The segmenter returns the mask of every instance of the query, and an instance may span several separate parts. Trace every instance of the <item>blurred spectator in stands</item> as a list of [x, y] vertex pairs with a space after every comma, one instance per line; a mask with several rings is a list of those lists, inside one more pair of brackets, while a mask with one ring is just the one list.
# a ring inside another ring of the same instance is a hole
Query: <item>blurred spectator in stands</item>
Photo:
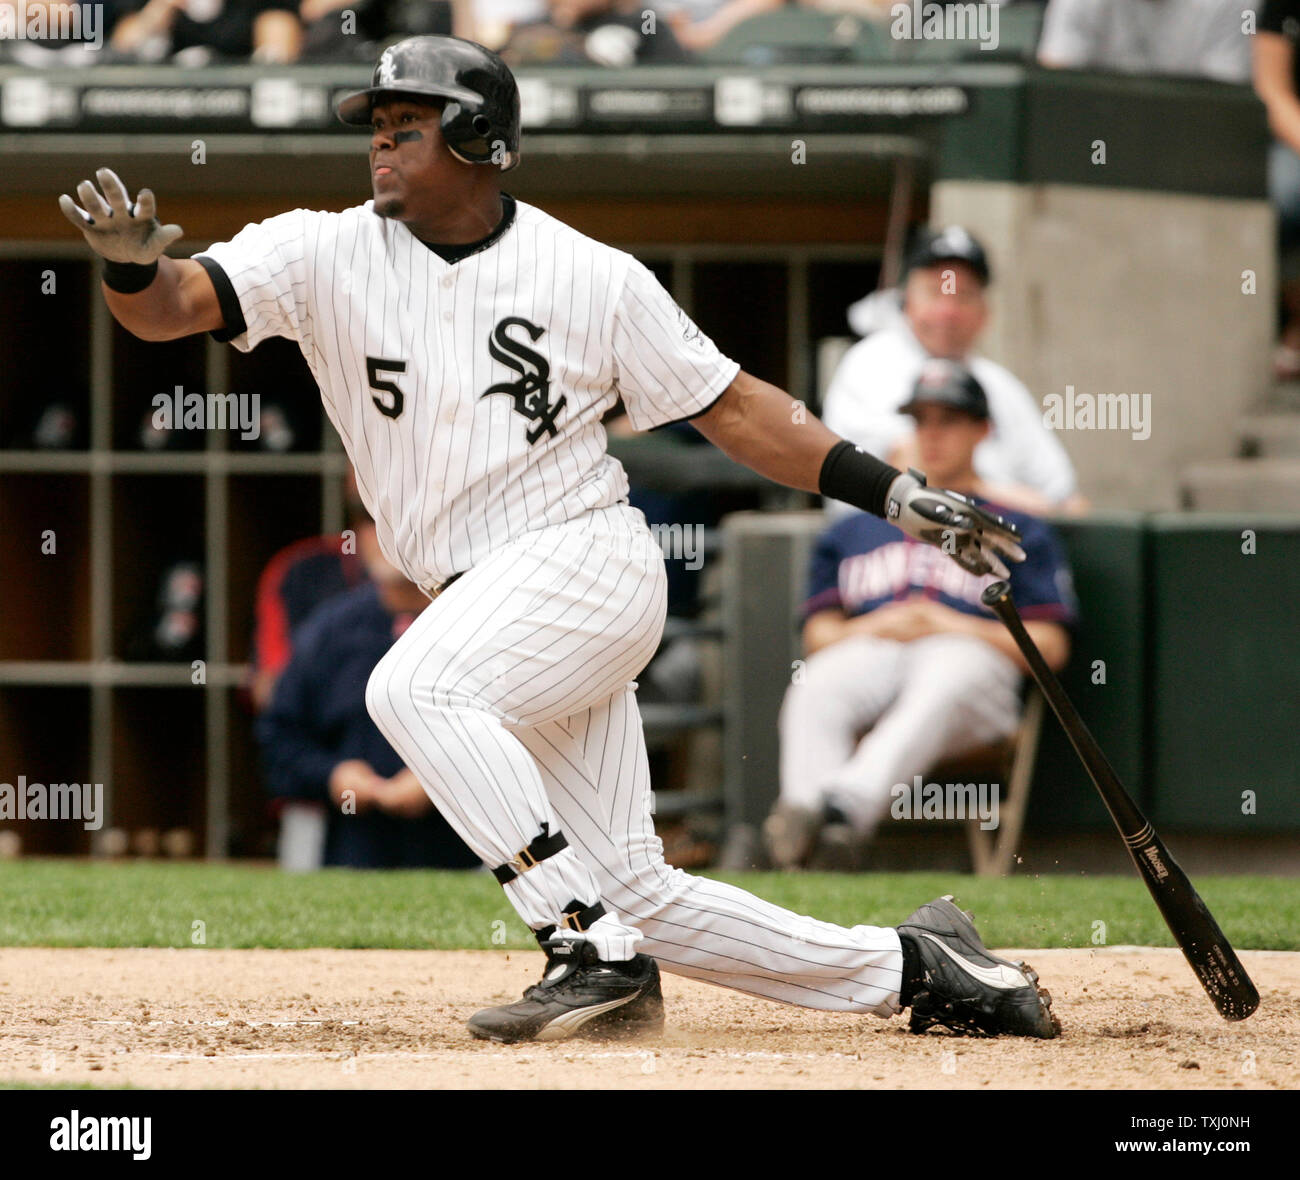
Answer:
[[124, 0], [0, 0], [0, 62], [9, 61], [35, 68], [58, 66], [69, 68], [100, 64], [112, 55], [105, 52], [112, 29], [124, 9]]
[[688, 51], [694, 52], [707, 49], [716, 44], [732, 29], [751, 17], [783, 7], [786, 0], [659, 0], [652, 5], [668, 23], [681, 46]]
[[1285, 321], [1274, 361], [1275, 375], [1282, 380], [1300, 380], [1300, 58], [1295, 49], [1300, 33], [1300, 0], [1265, 0], [1259, 19], [1257, 35], [1253, 39], [1254, 89], [1265, 106], [1274, 140], [1269, 155], [1269, 190], [1278, 215], [1279, 274]]
[[659, 20], [642, 0], [548, 0], [545, 21], [516, 26], [501, 52], [509, 65], [574, 65], [593, 64], [623, 69], [637, 64], [675, 64], [688, 59], [666, 21]]
[[1250, 48], [1245, 13], [1258, 7], [1259, 0], [1049, 0], [1038, 50], [1039, 63], [1051, 67], [1102, 70], [1146, 75], [1155, 74], [1205, 77], [1231, 82], [1245, 82], [1250, 77]]
[[[944, 759], [1008, 738], [1019, 725], [1021, 675], [1027, 668], [1011, 636], [980, 602], [981, 591], [996, 577], [971, 575], [877, 517], [857, 511], [828, 527], [815, 544], [804, 616], [805, 667], [787, 691], [780, 715], [780, 798], [763, 829], [772, 861], [779, 868], [803, 867], [817, 855], [841, 851], [869, 838], [890, 807], [899, 783], [906, 788]], [[950, 361], [927, 360], [903, 410], [915, 419], [920, 463], [938, 485], [963, 492], [1015, 522], [1022, 531], [1026, 560], [1011, 567], [1010, 581], [1025, 626], [1054, 670], [1065, 665], [1076, 608], [1068, 568], [1053, 532], [1039, 520], [987, 499], [985, 485], [972, 464], [977, 447], [990, 431], [989, 398], [970, 371]]]
[[114, 30], [111, 47], [119, 54], [143, 61], [169, 60], [185, 66], [201, 65], [211, 61], [252, 60], [259, 63], [276, 64], [295, 61], [299, 56], [303, 31], [296, 12], [297, 0], [144, 0], [143, 5], [126, 2], [129, 13], [121, 18]]
[[[881, 315], [889, 300], [877, 296], [872, 302], [876, 322], [884, 325], [847, 351], [827, 389], [822, 417], [831, 430], [900, 467], [920, 466], [913, 420], [900, 411], [928, 357], [958, 361], [970, 367], [988, 395], [992, 425], [976, 451], [975, 468], [992, 498], [1026, 512], [1081, 511], [1087, 506], [1077, 493], [1074, 469], [1061, 443], [1044, 424], [1041, 405], [1023, 384], [1004, 367], [974, 354], [975, 345], [989, 318], [986, 290], [992, 276], [984, 249], [960, 226], [925, 232], [908, 258], [900, 314]], [[854, 511], [848, 506], [828, 500], [827, 507], [832, 516]], [[851, 310], [851, 322], [863, 323], [855, 314], [861, 304]]]
[[456, 24], [456, 35], [463, 36], [499, 51], [506, 43], [515, 29], [520, 26], [544, 23], [547, 19], [547, 0], [453, 0]]
[[480, 863], [436, 810], [412, 772], [406, 769], [371, 720], [365, 702], [366, 685], [374, 668], [393, 643], [429, 603], [424, 594], [384, 560], [372, 535], [366, 542], [365, 561], [372, 581], [320, 605], [298, 632], [292, 656], [257, 727], [270, 791], [278, 798], [319, 803], [327, 816], [322, 864], [360, 868], [475, 867]]
[[798, 7], [810, 8], [833, 13], [849, 13], [880, 22], [891, 21], [894, 17], [893, 9], [895, 5], [905, 0], [794, 0]]
[[250, 692], [255, 709], [261, 710], [269, 701], [277, 679], [291, 658], [295, 630], [326, 600], [359, 586], [368, 579], [363, 551], [373, 541], [375, 528], [360, 498], [353, 470], [349, 469], [345, 489], [348, 529], [341, 534], [324, 535], [294, 542], [274, 555], [259, 577], [255, 608], [253, 670]]
[[296, 10], [303, 30], [299, 59], [306, 62], [348, 61], [361, 60], [361, 53], [373, 57], [373, 47], [389, 30], [387, 15], [388, 5], [381, 0], [300, 0]]
[[354, 61], [372, 64], [381, 44], [399, 36], [453, 33], [453, 4], [446, 0], [299, 0], [298, 13], [304, 28], [301, 60], [309, 62], [332, 61]]

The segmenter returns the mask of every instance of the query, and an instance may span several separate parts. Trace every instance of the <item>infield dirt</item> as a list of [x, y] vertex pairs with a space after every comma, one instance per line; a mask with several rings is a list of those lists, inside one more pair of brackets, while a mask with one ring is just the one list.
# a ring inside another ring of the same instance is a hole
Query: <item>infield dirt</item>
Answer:
[[464, 1020], [480, 1007], [511, 1001], [538, 977], [541, 957], [523, 952], [21, 949], [0, 949], [0, 1082], [71, 1083], [152, 1088], [924, 1088], [1294, 1088], [1300, 1085], [1300, 953], [1246, 952], [1241, 956], [1263, 995], [1260, 1010], [1248, 1021], [1230, 1025], [1217, 1016], [1177, 950], [1123, 948], [1001, 952], [1035, 965], [1065, 1029], [1055, 1042], [909, 1035], [904, 1021], [793, 1009], [665, 974], [668, 1028], [662, 1036], [621, 1043], [578, 1041], [509, 1047], [473, 1041]]

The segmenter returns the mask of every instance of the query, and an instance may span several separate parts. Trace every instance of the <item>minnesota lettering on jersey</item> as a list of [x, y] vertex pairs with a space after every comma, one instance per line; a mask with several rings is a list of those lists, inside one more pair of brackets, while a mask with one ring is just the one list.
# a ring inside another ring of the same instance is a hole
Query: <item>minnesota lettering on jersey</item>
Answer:
[[550, 365], [544, 356], [507, 334], [507, 328], [521, 327], [535, 343], [545, 330], [520, 316], [510, 316], [502, 319], [496, 326], [488, 341], [489, 351], [493, 358], [519, 374], [517, 380], [494, 383], [480, 397], [500, 393], [508, 395], [514, 400], [514, 411], [536, 424], [525, 433], [529, 443], [534, 444], [547, 432], [553, 437], [558, 434], [555, 419], [567, 400], [563, 394], [554, 404], [550, 402]]
[[842, 598], [846, 611], [855, 612], [865, 603], [894, 597], [904, 588], [932, 590], [973, 605], [979, 604], [982, 590], [995, 579], [993, 575], [974, 575], [960, 568], [940, 549], [901, 542], [882, 545], [868, 552], [846, 557], [841, 564], [839, 573]]

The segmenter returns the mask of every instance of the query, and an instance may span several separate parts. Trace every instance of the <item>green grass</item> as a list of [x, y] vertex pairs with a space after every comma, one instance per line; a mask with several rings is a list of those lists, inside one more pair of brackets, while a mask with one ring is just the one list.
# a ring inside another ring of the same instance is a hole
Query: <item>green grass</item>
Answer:
[[65, 1082], [53, 1083], [31, 1082], [16, 1080], [0, 1080], [0, 1090], [132, 1090], [138, 1088], [129, 1084], [117, 1083], [111, 1085], [82, 1082]]
[[[80, 861], [32, 860], [0, 863], [0, 946], [185, 947], [515, 949], [535, 946], [494, 880], [486, 873], [328, 871], [292, 876], [261, 866], [150, 862], [114, 864]], [[895, 925], [920, 903], [948, 891], [975, 914], [990, 946], [1081, 947], [1092, 945], [1096, 922], [1105, 922], [1104, 943], [1171, 946], [1174, 941], [1137, 877], [1016, 877], [1000, 880], [933, 874], [845, 875], [750, 873], [718, 876], [779, 905], [839, 924]], [[1238, 948], [1300, 950], [1300, 880], [1256, 877], [1205, 877], [1196, 884], [1228, 936]], [[203, 943], [194, 942], [195, 922], [202, 922]]]

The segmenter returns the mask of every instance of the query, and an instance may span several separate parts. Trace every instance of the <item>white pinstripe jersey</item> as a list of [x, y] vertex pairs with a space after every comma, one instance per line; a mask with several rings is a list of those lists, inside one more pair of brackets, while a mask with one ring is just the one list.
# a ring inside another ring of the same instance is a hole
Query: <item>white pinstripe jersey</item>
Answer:
[[519, 201], [510, 227], [478, 252], [450, 265], [399, 222], [376, 216], [371, 202], [336, 214], [298, 209], [247, 226], [229, 242], [215, 244], [198, 256], [214, 279], [228, 328], [242, 331], [217, 335], [244, 351], [277, 334], [297, 341], [314, 375], [325, 407], [356, 469], [361, 498], [376, 521], [383, 553], [417, 585], [443, 581], [518, 535], [619, 502], [629, 491], [622, 465], [608, 455], [601, 419], [621, 395], [632, 426], [641, 431], [696, 415], [711, 406], [740, 370], [691, 321], [644, 266], [626, 253], [590, 239], [535, 207]]

